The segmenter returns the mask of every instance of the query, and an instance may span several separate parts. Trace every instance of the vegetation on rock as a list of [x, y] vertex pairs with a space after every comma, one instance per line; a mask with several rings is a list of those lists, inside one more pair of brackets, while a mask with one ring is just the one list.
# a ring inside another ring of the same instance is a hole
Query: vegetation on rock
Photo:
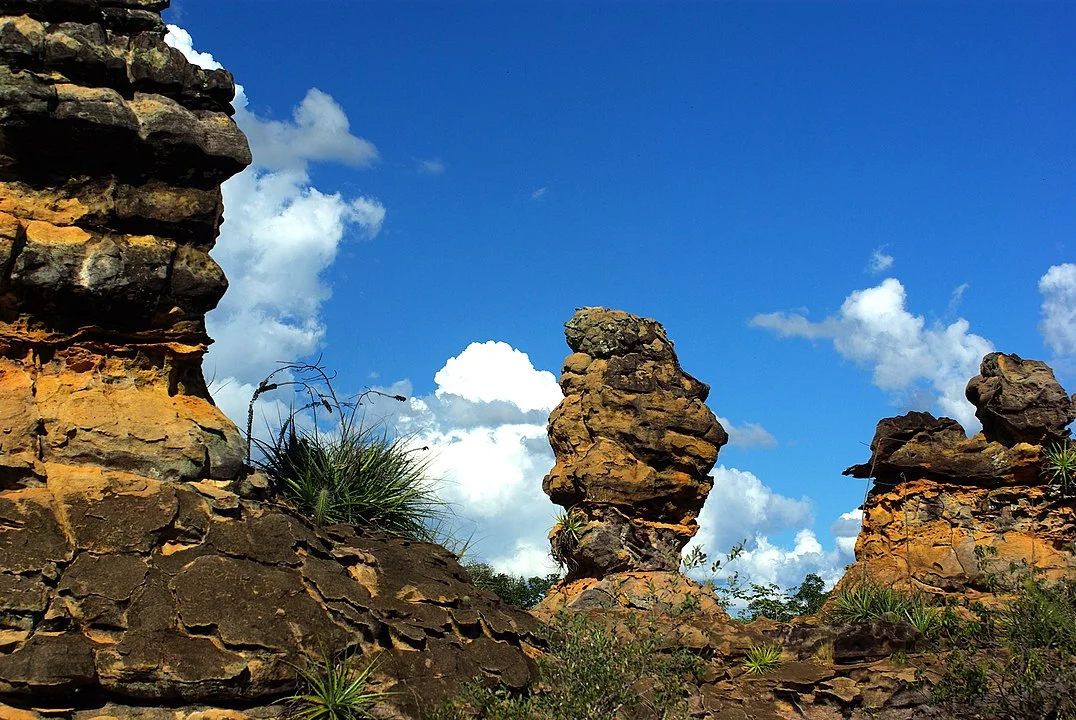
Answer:
[[688, 680], [699, 667], [699, 659], [683, 648], [660, 653], [669, 643], [652, 625], [614, 626], [608, 618], [581, 613], [561, 613], [547, 628], [548, 652], [538, 660], [539, 680], [530, 692], [514, 693], [502, 687], [469, 685], [458, 698], [450, 700], [432, 716], [432, 720], [463, 720], [474, 718], [489, 720], [608, 720], [619, 717], [646, 720], [688, 718], [686, 700], [689, 687]]
[[[362, 528], [372, 528], [418, 540], [438, 540], [436, 531], [450, 513], [448, 505], [440, 499], [428, 472], [429, 459], [405, 437], [391, 436], [386, 427], [365, 424], [359, 409], [367, 393], [350, 403], [340, 400], [332, 387], [331, 376], [316, 364], [287, 364], [268, 376], [259, 386], [252, 399], [248, 417], [252, 418], [254, 402], [265, 392], [285, 386], [296, 386], [310, 399], [305, 406], [291, 412], [269, 442], [251, 438], [261, 455], [253, 462], [268, 476], [271, 490], [318, 524], [346, 523]], [[324, 411], [335, 424], [327, 430], [320, 425], [319, 411]], [[290, 370], [291, 380], [272, 382], [275, 374]], [[403, 401], [402, 395], [390, 398]]]
[[363, 720], [374, 717], [369, 711], [375, 704], [388, 698], [391, 693], [367, 690], [376, 661], [367, 664], [361, 671], [353, 666], [353, 655], [339, 658], [324, 657], [321, 663], [297, 668], [304, 690], [280, 700], [289, 704], [288, 716], [300, 720]]

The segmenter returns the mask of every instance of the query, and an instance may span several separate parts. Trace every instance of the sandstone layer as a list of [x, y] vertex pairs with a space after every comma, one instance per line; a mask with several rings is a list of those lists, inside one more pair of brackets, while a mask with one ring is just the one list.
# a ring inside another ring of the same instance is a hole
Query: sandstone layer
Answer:
[[0, 717], [32, 707], [85, 715], [107, 705], [110, 717], [142, 717], [151, 706], [203, 705], [203, 719], [230, 717], [219, 705], [256, 714], [296, 688], [296, 667], [347, 650], [378, 659], [377, 682], [396, 691], [387, 710], [407, 718], [475, 676], [495, 677], [519, 688], [530, 680], [531, 617], [473, 588], [456, 561], [441, 548], [337, 527], [316, 530], [283, 508], [240, 498], [234, 491], [247, 486], [242, 435], [211, 401], [200, 366], [209, 342], [204, 320], [228, 285], [210, 254], [223, 218], [220, 184], [251, 162], [246, 140], [231, 118], [234, 84], [228, 72], [197, 69], [164, 43], [163, 0], [0, 0], [0, 702]]
[[544, 479], [543, 488], [554, 502], [566, 508], [570, 521], [556, 526], [550, 536], [554, 552], [567, 563], [569, 580], [582, 577], [601, 578], [612, 573], [631, 571], [677, 571], [682, 549], [697, 530], [696, 518], [713, 483], [708, 474], [728, 436], [705, 403], [710, 387], [681, 370], [673, 345], [658, 322], [615, 310], [586, 308], [577, 311], [564, 328], [571, 354], [565, 360], [560, 382], [565, 398], [550, 415], [549, 436], [557, 464]]
[[992, 352], [982, 360], [981, 374], [971, 379], [966, 390], [984, 430], [969, 438], [957, 421], [917, 412], [879, 421], [872, 444], [870, 461], [846, 469], [845, 475], [874, 480], [863, 508], [863, 527], [856, 545], [856, 561], [842, 582], [856, 582], [866, 577], [883, 584], [941, 594], [988, 595], [1013, 564], [1037, 567], [1052, 579], [1076, 574], [1076, 512], [1072, 498], [1062, 497], [1043, 470], [1044, 446], [1068, 436], [1066, 427], [1073, 418], [1073, 402], [1044, 363]]
[[244, 447], [234, 426], [212, 404], [202, 376], [201, 359], [209, 342], [203, 320], [228, 287], [222, 272], [210, 256], [222, 217], [220, 183], [251, 162], [246, 140], [230, 117], [234, 85], [229, 72], [196, 68], [163, 42], [164, 26], [157, 12], [168, 3], [148, 0], [5, 0], [0, 6], [0, 434], [0, 487], [34, 484], [76, 465], [128, 471], [166, 480], [233, 479], [240, 473]]

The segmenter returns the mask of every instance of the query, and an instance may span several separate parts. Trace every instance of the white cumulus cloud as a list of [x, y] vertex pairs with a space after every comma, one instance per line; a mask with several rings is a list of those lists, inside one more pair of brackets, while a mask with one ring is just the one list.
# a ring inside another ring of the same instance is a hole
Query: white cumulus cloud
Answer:
[[1047, 347], [1059, 356], [1076, 354], [1076, 263], [1065, 263], [1052, 266], [1039, 280], [1038, 288], [1043, 297], [1042, 308], [1042, 319], [1039, 325], [1040, 332]]
[[839, 355], [871, 368], [873, 384], [884, 390], [905, 393], [907, 398], [926, 393], [943, 414], [959, 420], [969, 432], [977, 431], [980, 426], [974, 416], [974, 408], [964, 397], [966, 382], [976, 374], [982, 357], [993, 350], [991, 341], [970, 332], [969, 322], [962, 317], [947, 325], [935, 323], [928, 326], [923, 316], [914, 315], [907, 310], [905, 287], [897, 280], [890, 277], [877, 286], [853, 292], [846, 298], [837, 315], [818, 322], [812, 322], [802, 314], [780, 312], [756, 315], [751, 321], [752, 325], [772, 330], [780, 336], [831, 340]]
[[[245, 425], [247, 405], [257, 383], [283, 361], [294, 361], [316, 353], [326, 332], [319, 313], [332, 291], [322, 275], [335, 261], [342, 244], [350, 238], [374, 238], [382, 228], [386, 213], [384, 205], [370, 196], [325, 192], [312, 185], [307, 171], [309, 163], [330, 161], [358, 167], [368, 166], [378, 158], [373, 144], [352, 134], [346, 112], [326, 93], [312, 88], [294, 110], [291, 121], [263, 119], [250, 112], [244, 89], [237, 85], [235, 120], [250, 140], [254, 164], [222, 185], [226, 216], [213, 255], [228, 276], [230, 287], [217, 309], [207, 315], [208, 332], [216, 341], [204, 361], [217, 404], [236, 422]], [[196, 51], [190, 33], [171, 24], [165, 42], [181, 51], [190, 62], [209, 69], [221, 67], [210, 54]]]
[[555, 376], [551, 372], [535, 370], [528, 356], [504, 342], [489, 341], [482, 343], [472, 343], [458, 356], [449, 359], [434, 378], [438, 386], [437, 396], [454, 395], [470, 401], [485, 403], [500, 401], [511, 402], [524, 411], [543, 410], [547, 413], [555, 407], [563, 397]]
[[[366, 417], [381, 419], [399, 432], [409, 435], [415, 447], [429, 447], [431, 475], [440, 480], [442, 498], [453, 504], [463, 525], [455, 534], [471, 538], [471, 557], [489, 562], [500, 571], [526, 576], [545, 575], [555, 571], [556, 565], [549, 556], [547, 536], [556, 508], [541, 490], [542, 479], [555, 462], [545, 431], [549, 413], [562, 397], [552, 372], [536, 369], [525, 353], [503, 342], [471, 343], [455, 357], [449, 358], [435, 376], [436, 389], [428, 395], [412, 397], [404, 404], [374, 399]], [[411, 395], [411, 383], [404, 381], [380, 389], [389, 394]]]

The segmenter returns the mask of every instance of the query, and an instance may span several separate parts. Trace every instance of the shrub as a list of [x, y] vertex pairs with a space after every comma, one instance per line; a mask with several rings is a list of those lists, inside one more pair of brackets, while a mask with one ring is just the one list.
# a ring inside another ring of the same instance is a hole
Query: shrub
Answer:
[[809, 573], [798, 588], [789, 588], [783, 593], [776, 584], [761, 585], [752, 584], [749, 590], [744, 593], [744, 598], [749, 601], [745, 609], [739, 614], [742, 618], [749, 621], [763, 616], [781, 622], [787, 622], [796, 617], [814, 614], [820, 610], [829, 594], [823, 590], [825, 582], [818, 574]]
[[933, 689], [934, 700], [952, 709], [979, 715], [1021, 718], [1070, 718], [1076, 715], [1076, 581], [1067, 580], [1051, 584], [1032, 571], [1017, 583], [1012, 596], [996, 610], [975, 604], [971, 609], [975, 617], [953, 633], [945, 674]]
[[503, 687], [493, 688], [472, 685], [458, 698], [447, 703], [434, 717], [438, 720], [456, 720], [464, 718], [482, 718], [488, 720], [605, 720], [619, 716], [641, 720], [686, 718], [686, 675], [696, 671], [699, 660], [685, 650], [663, 651], [663, 638], [651, 627], [634, 629], [626, 637], [599, 619], [592, 619], [584, 613], [561, 614], [547, 630], [549, 644], [546, 654], [538, 662], [540, 679], [534, 692], [513, 693]]
[[742, 666], [748, 674], [766, 674], [781, 666], [782, 648], [776, 644], [765, 644], [750, 648], [743, 661]]
[[528, 579], [497, 572], [487, 563], [465, 563], [464, 567], [468, 572], [474, 585], [479, 588], [492, 591], [508, 604], [525, 609], [532, 609], [544, 598], [550, 587], [560, 582], [563, 576], [559, 574], [551, 574], [544, 577], [532, 577]]

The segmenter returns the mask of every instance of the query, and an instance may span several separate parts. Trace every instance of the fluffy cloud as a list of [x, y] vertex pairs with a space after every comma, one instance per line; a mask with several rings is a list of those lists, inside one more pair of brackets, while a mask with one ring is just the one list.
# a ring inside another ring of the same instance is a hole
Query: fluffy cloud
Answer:
[[794, 499], [776, 493], [750, 472], [720, 465], [713, 470], [714, 485], [698, 518], [700, 530], [691, 544], [701, 546], [711, 554], [726, 551], [742, 540], [751, 540], [757, 536], [779, 532], [788, 528], [800, 528], [812, 523], [812, 511], [810, 503], [806, 498]]
[[830, 340], [839, 354], [860, 364], [872, 367], [874, 384], [883, 390], [905, 393], [905, 400], [924, 395], [944, 414], [960, 421], [969, 432], [977, 431], [979, 425], [974, 416], [974, 407], [965, 399], [964, 388], [968, 379], [976, 374], [982, 357], [994, 348], [989, 340], [969, 332], [969, 323], [961, 318], [948, 325], [937, 323], [928, 326], [922, 316], [912, 315], [906, 308], [906, 291], [898, 280], [889, 277], [877, 286], [854, 292], [845, 299], [838, 314], [819, 322], [811, 322], [802, 314], [781, 312], [757, 315], [751, 320], [752, 325], [774, 331], [781, 337], [798, 337]]
[[[773, 583], [786, 587], [799, 584], [807, 573], [817, 573], [832, 585], [843, 573], [843, 568], [852, 561], [855, 542], [859, 532], [862, 514], [857, 510], [842, 514], [831, 528], [835, 541], [834, 546], [826, 550], [808, 525], [812, 523], [812, 506], [806, 498], [794, 499], [776, 493], [751, 472], [720, 466], [714, 472], [715, 484], [698, 519], [700, 530], [686, 550], [699, 546], [713, 558], [720, 558], [740, 542], [745, 541], [737, 559], [725, 563], [717, 574], [717, 580], [738, 572], [742, 581], [761, 584]], [[796, 531], [792, 546], [784, 547], [770, 540], [772, 536], [788, 531]], [[701, 568], [690, 573], [700, 579], [707, 579], [709, 568]]]
[[[227, 215], [213, 255], [228, 276], [231, 286], [218, 308], [207, 316], [207, 328], [216, 341], [206, 358], [205, 366], [212, 383], [215, 400], [232, 419], [245, 425], [247, 404], [258, 382], [281, 362], [311, 356], [320, 346], [325, 330], [320, 318], [321, 307], [332, 291], [321, 275], [334, 262], [343, 242], [350, 238], [373, 238], [381, 229], [387, 211], [377, 199], [361, 195], [349, 197], [322, 191], [312, 185], [307, 171], [308, 163], [332, 161], [363, 168], [376, 161], [377, 151], [371, 143], [351, 134], [349, 122], [342, 108], [326, 93], [312, 88], [296, 108], [290, 121], [265, 120], [248, 111], [244, 89], [237, 86], [235, 119], [250, 141], [254, 164], [222, 186]], [[180, 50], [193, 63], [208, 68], [221, 67], [210, 54], [195, 51], [189, 32], [171, 25], [165, 42]]]
[[890, 255], [884, 253], [884, 247], [873, 250], [872, 255], [867, 267], [868, 272], [875, 274], [884, 272], [892, 267], [894, 263], [894, 258]]
[[[454, 531], [457, 538], [470, 538], [470, 556], [488, 561], [499, 570], [527, 576], [548, 574], [557, 568], [548, 555], [547, 533], [556, 509], [541, 490], [542, 479], [555, 462], [545, 433], [548, 414], [562, 397], [552, 373], [535, 368], [527, 355], [504, 342], [471, 343], [455, 357], [449, 358], [435, 376], [435, 392], [400, 404], [373, 397], [367, 409], [367, 417], [379, 420], [410, 436], [415, 447], [429, 448], [431, 474], [440, 480], [442, 498], [453, 504], [461, 526]], [[403, 380], [381, 390], [389, 394], [412, 395], [411, 383]]]
[[523, 411], [543, 410], [547, 413], [555, 407], [563, 397], [555, 377], [551, 372], [535, 370], [528, 356], [504, 342], [490, 341], [483, 343], [471, 343], [459, 356], [449, 359], [434, 378], [438, 386], [437, 396], [454, 395], [473, 402], [486, 403], [502, 401], [513, 403]]
[[329, 95], [312, 87], [294, 111], [292, 121], [278, 121], [261, 119], [247, 109], [244, 95], [237, 98], [235, 120], [247, 135], [255, 162], [262, 167], [271, 170], [304, 170], [309, 162], [330, 161], [361, 168], [371, 166], [378, 158], [378, 152], [372, 143], [351, 134], [349, 121], [342, 107]]
[[1066, 263], [1053, 266], [1040, 278], [1038, 288], [1043, 297], [1042, 310], [1042, 318], [1039, 328], [1045, 343], [1050, 350], [1059, 356], [1076, 354], [1076, 263]]
[[737, 426], [725, 417], [717, 416], [718, 420], [728, 434], [730, 446], [751, 447], [774, 447], [778, 444], [776, 438], [760, 424], [748, 422]]

